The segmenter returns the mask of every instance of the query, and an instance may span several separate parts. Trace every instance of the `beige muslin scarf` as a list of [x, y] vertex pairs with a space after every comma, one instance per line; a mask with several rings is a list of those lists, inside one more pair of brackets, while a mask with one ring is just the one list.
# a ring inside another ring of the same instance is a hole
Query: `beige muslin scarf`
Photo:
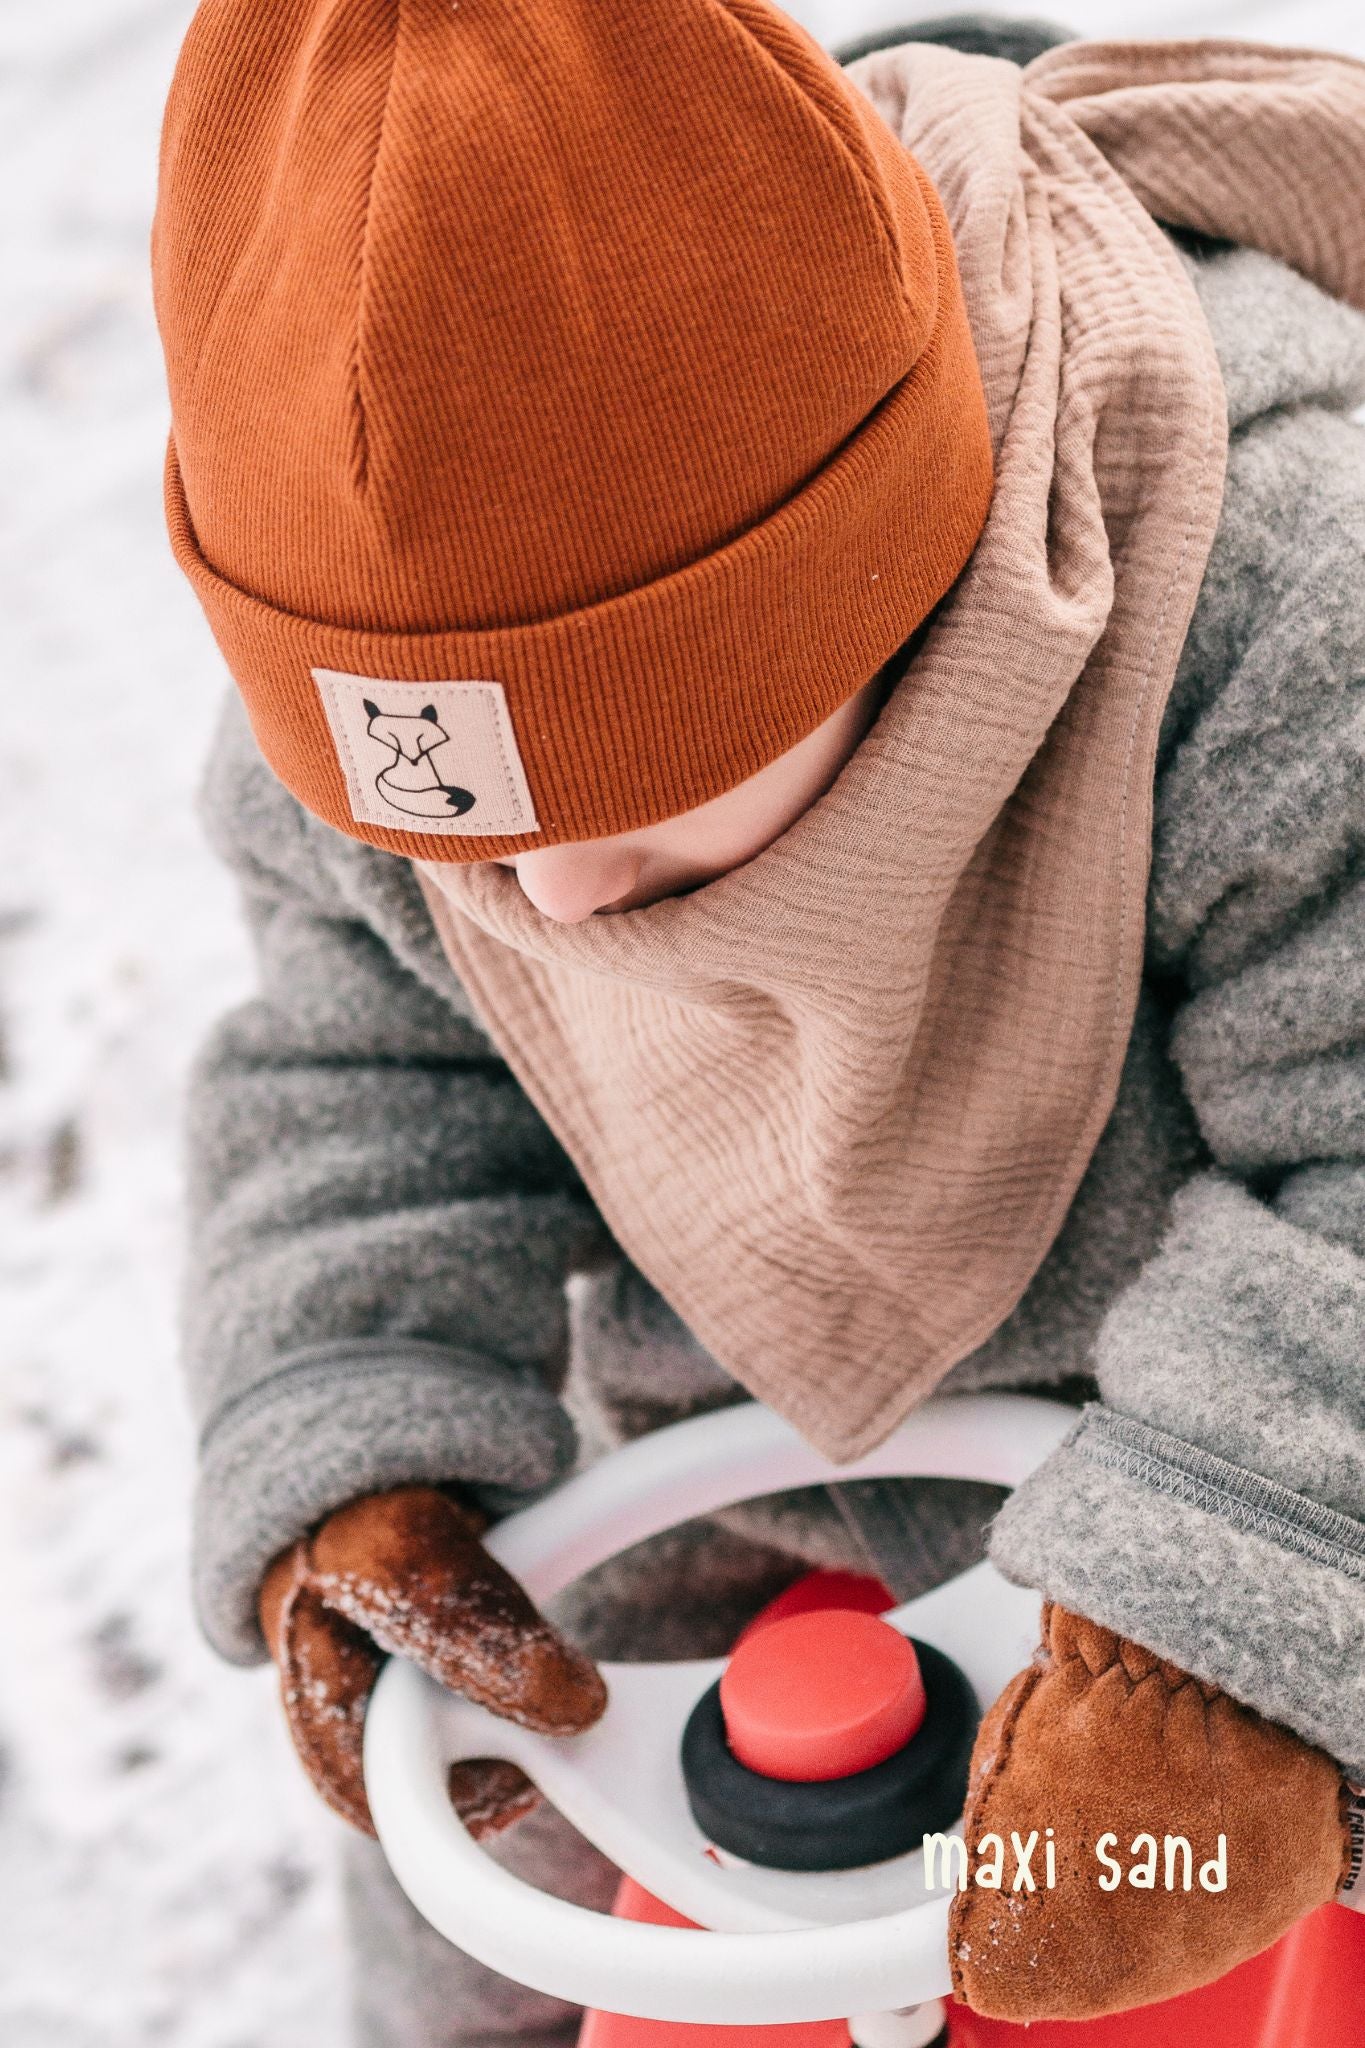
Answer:
[[508, 871], [489, 865], [445, 870], [450, 899], [421, 877], [446, 951], [498, 1045], [573, 1157], [618, 1241], [729, 1372], [837, 1460], [872, 1447], [1011, 1311], [1058, 1231], [1114, 1098], [1140, 980], [1156, 734], [1219, 515], [1228, 429], [1219, 369], [1195, 292], [1155, 218], [1261, 247], [1365, 308], [1365, 67], [1326, 55], [1207, 42], [1064, 45], [1025, 68], [914, 43], [860, 62], [851, 73], [932, 176], [951, 220], [989, 406], [999, 480], [976, 550], [866, 737], [826, 795], [756, 860], [687, 897], [566, 927], [540, 916]]

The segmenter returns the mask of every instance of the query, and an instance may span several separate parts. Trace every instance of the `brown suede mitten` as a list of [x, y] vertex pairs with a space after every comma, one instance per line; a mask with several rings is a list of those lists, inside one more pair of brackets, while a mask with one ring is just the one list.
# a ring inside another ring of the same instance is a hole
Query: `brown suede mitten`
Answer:
[[[262, 1630], [280, 1673], [282, 1698], [293, 1742], [312, 1782], [331, 1806], [356, 1827], [374, 1834], [361, 1771], [364, 1712], [386, 1652], [407, 1657], [445, 1686], [525, 1726], [550, 1734], [572, 1734], [594, 1723], [606, 1704], [606, 1689], [593, 1665], [560, 1637], [478, 1539], [485, 1522], [437, 1488], [415, 1484], [369, 1495], [339, 1509], [273, 1561], [262, 1583], [258, 1605]], [[477, 1837], [498, 1831], [535, 1805], [538, 1794], [517, 1767], [492, 1759], [453, 1766], [448, 1786], [453, 1804]]]
[[[1159, 2001], [1213, 1980], [1274, 1941], [1307, 1911], [1334, 1897], [1347, 1862], [1346, 1790], [1340, 1768], [1322, 1751], [1115, 1633], [1050, 1603], [1043, 1610], [1042, 1644], [1031, 1667], [1014, 1678], [982, 1722], [974, 1749], [965, 1820], [970, 1884], [952, 1899], [949, 1954], [956, 1996], [982, 2015], [1014, 2021], [1091, 2018]], [[1213, 1889], [1220, 1877], [1219, 1835], [1226, 1837], [1225, 1888]], [[1055, 1853], [1055, 1884], [1046, 1884], [1048, 1847]], [[1189, 1842], [1189, 1869], [1178, 1841], [1167, 1852], [1167, 1835]], [[996, 1841], [1000, 1844], [998, 1888], [976, 1881], [997, 1874]], [[1036, 1890], [1019, 1874], [1024, 1859]]]

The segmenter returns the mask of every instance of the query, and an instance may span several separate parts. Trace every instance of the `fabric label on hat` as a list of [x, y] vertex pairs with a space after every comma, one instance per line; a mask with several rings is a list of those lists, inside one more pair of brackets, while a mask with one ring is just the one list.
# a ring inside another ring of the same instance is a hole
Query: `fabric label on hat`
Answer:
[[313, 674], [347, 785], [352, 815], [358, 821], [409, 832], [472, 836], [514, 836], [539, 830], [502, 684], [484, 679], [418, 683], [313, 668]]

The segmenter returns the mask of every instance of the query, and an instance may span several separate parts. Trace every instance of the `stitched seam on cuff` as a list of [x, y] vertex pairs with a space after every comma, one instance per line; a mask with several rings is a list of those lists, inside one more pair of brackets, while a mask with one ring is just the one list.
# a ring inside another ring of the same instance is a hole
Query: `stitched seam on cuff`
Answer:
[[197, 1444], [201, 1458], [228, 1427], [239, 1425], [274, 1405], [286, 1389], [292, 1395], [314, 1383], [331, 1387], [343, 1382], [406, 1369], [438, 1382], [448, 1392], [466, 1376], [490, 1377], [502, 1388], [529, 1396], [534, 1402], [543, 1391], [535, 1382], [501, 1363], [421, 1339], [382, 1341], [354, 1339], [307, 1347], [288, 1355], [265, 1380], [226, 1401], [203, 1428]]
[[1071, 1443], [1089, 1460], [1273, 1542], [1283, 1548], [1365, 1582], [1365, 1524], [1163, 1431], [1093, 1403], [1087, 1406]]

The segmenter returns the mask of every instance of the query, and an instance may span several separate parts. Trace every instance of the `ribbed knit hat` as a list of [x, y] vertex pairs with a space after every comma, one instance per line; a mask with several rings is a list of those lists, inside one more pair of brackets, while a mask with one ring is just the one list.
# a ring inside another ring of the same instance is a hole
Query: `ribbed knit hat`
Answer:
[[173, 414], [165, 477], [168, 528], [275, 772], [306, 806], [340, 830], [405, 855], [463, 861], [636, 829], [714, 798], [791, 748], [877, 671], [953, 582], [981, 531], [993, 481], [987, 421], [948, 228], [934, 188], [870, 103], [804, 30], [763, 0], [202, 0], [181, 50], [165, 115], [151, 260]]

